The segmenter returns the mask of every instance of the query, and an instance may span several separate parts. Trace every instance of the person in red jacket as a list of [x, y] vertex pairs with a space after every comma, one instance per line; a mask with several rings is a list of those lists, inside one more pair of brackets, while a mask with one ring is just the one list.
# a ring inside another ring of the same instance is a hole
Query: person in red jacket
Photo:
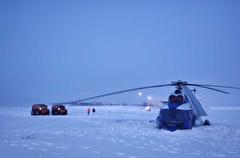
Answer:
[[90, 108], [87, 109], [87, 113], [89, 116], [90, 110]]

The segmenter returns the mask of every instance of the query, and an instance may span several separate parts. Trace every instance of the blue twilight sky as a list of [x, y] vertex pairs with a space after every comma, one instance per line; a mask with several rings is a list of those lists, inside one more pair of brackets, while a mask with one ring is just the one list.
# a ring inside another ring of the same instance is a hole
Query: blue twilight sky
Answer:
[[[48, 103], [62, 101], [69, 101], [115, 91], [144, 86], [169, 83], [181, 79], [193, 83], [220, 84], [240, 87], [240, 1], [236, 0], [157, 0], [146, 1], [142, 0], [10, 0], [0, 0], [0, 100], [1, 104], [17, 104]], [[167, 88], [145, 90], [141, 92], [144, 94], [140, 97], [137, 91], [94, 100], [96, 101], [113, 102], [127, 102], [132, 103], [142, 101], [147, 101], [147, 96], [151, 96], [153, 100], [166, 99], [175, 88]], [[197, 95], [205, 105], [238, 105], [240, 90], [226, 90], [233, 94], [227, 95], [197, 88]]]

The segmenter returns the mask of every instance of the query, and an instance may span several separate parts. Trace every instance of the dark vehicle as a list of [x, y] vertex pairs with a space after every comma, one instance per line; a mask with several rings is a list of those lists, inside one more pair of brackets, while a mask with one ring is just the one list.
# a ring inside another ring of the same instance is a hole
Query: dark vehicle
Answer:
[[61, 105], [53, 105], [52, 108], [51, 114], [54, 115], [67, 115], [67, 108], [66, 110], [65, 106]]
[[32, 107], [31, 115], [49, 115], [49, 112], [50, 114], [48, 107], [47, 109], [47, 105], [43, 104], [34, 104]]

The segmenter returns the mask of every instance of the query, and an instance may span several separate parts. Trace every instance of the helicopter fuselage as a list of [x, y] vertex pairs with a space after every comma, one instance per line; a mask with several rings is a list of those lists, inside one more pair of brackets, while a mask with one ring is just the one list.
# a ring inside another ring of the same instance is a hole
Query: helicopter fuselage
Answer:
[[193, 127], [195, 119], [193, 111], [189, 108], [185, 109], [179, 108], [181, 109], [176, 109], [162, 108], [159, 113], [159, 115], [156, 120], [156, 122], [159, 128], [163, 128], [172, 131], [174, 131], [178, 129], [190, 129]]
[[187, 98], [181, 89], [177, 88], [174, 93], [170, 95], [166, 106], [165, 104], [161, 109], [159, 113], [159, 115], [156, 120], [156, 122], [159, 128], [164, 128], [171, 131], [174, 131], [178, 129], [191, 129], [193, 126], [195, 122], [195, 118], [193, 109], [191, 107]]

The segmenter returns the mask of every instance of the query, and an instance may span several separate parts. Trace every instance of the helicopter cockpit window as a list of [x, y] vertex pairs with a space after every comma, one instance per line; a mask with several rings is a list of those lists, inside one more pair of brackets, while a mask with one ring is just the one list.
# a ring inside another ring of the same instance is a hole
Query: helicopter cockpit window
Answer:
[[164, 109], [166, 110], [162, 110], [162, 118], [163, 120], [168, 119], [172, 118], [171, 119], [175, 118], [179, 121], [190, 121], [191, 117], [189, 111], [187, 110], [188, 111], [184, 110], [172, 110]]
[[191, 119], [191, 117], [189, 111], [183, 110], [177, 110], [176, 113], [176, 117], [178, 120], [185, 121], [190, 121]]

